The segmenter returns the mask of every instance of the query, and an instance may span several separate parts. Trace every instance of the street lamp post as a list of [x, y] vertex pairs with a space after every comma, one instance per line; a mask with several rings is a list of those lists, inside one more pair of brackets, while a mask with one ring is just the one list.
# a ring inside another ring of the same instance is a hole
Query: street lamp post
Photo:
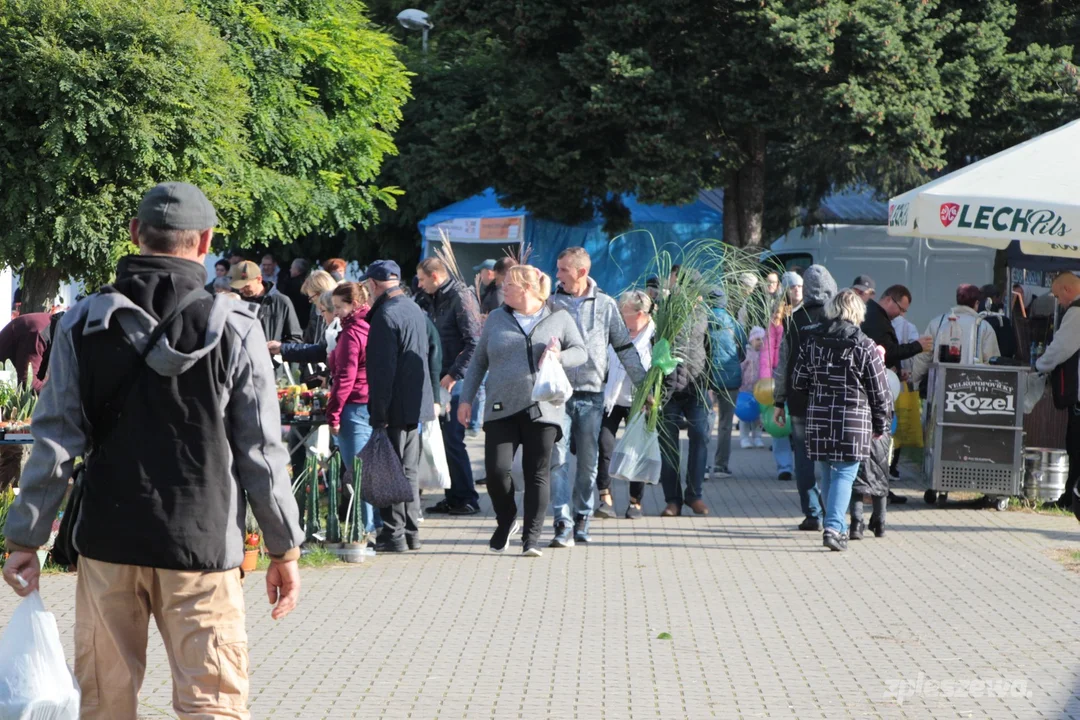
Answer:
[[428, 47], [428, 33], [434, 27], [430, 20], [428, 13], [417, 9], [406, 9], [397, 15], [398, 22], [406, 29], [414, 31], [418, 30], [422, 31], [422, 44], [423, 50], [426, 54]]

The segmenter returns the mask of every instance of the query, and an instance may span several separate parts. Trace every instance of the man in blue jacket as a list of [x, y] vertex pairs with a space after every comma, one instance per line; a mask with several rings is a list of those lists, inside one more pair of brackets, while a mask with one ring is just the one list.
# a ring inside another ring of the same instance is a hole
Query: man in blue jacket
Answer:
[[709, 330], [711, 348], [712, 384], [719, 406], [717, 447], [711, 474], [714, 479], [730, 478], [732, 474], [729, 467], [732, 431], [735, 402], [742, 380], [741, 363], [745, 356], [747, 337], [744, 329], [728, 311], [726, 293], [720, 288], [711, 293], [713, 319]]

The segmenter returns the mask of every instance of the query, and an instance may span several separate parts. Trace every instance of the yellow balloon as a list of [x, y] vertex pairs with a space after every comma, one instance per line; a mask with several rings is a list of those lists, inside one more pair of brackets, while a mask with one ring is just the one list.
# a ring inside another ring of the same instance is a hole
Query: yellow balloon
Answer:
[[761, 404], [770, 407], [774, 405], [774, 381], [770, 378], [761, 379], [755, 384], [753, 392], [755, 399]]

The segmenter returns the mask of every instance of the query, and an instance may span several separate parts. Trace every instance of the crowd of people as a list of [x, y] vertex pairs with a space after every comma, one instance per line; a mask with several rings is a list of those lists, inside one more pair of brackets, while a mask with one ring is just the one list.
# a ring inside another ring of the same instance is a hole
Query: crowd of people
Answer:
[[[1017, 346], [998, 294], [960, 284], [954, 305], [932, 320], [922, 335], [904, 317], [914, 298], [899, 284], [877, 293], [873, 279], [862, 274], [843, 290], [823, 265], [796, 272], [745, 273], [734, 286], [735, 310], [724, 287], [692, 296], [683, 284], [695, 271], [677, 269], [612, 298], [590, 277], [591, 259], [583, 248], [568, 248], [557, 257], [554, 281], [539, 268], [505, 257], [476, 266], [479, 283], [469, 288], [440, 257], [423, 259], [410, 286], [395, 260], [373, 261], [356, 281], [345, 279], [345, 260], [293, 261], [285, 272], [269, 254], [258, 264], [234, 254], [218, 263], [208, 284], [202, 264], [211, 244], [217, 213], [198, 187], [168, 182], [148, 191], [129, 230], [140, 254], [120, 260], [115, 281], [58, 317], [26, 317], [0, 331], [0, 360], [11, 358], [41, 393], [32, 427], [35, 443], [4, 529], [9, 552], [3, 578], [22, 596], [37, 589], [40, 573], [36, 551], [51, 540], [53, 522], [67, 496], [68, 554], [78, 557], [75, 672], [82, 688], [83, 718], [135, 718], [148, 619], [156, 617], [173, 668], [178, 713], [246, 712], [246, 653], [241, 575], [246, 505], [257, 520], [270, 563], [265, 580], [275, 619], [292, 611], [300, 593], [297, 559], [304, 541], [276, 399], [277, 376], [293, 365], [308, 383], [330, 385], [326, 421], [350, 473], [351, 461], [378, 433], [385, 433], [412, 490], [409, 500], [385, 507], [363, 507], [361, 520], [378, 552], [409, 552], [421, 549], [419, 475], [424, 433], [440, 433], [451, 484], [427, 512], [466, 517], [481, 511], [477, 483], [485, 481], [495, 517], [489, 550], [505, 553], [521, 526], [511, 470], [520, 448], [524, 490], [522, 553], [541, 557], [545, 515], [553, 517], [551, 549], [594, 542], [592, 519], [617, 517], [610, 468], [618, 437], [654, 361], [657, 307], [688, 299], [692, 312], [671, 348], [678, 361], [644, 403], [659, 410], [661, 517], [708, 513], [702, 482], [732, 478], [733, 399], [765, 379], [773, 380], [772, 424], [791, 430], [770, 439], [779, 482], [795, 481], [802, 518], [798, 530], [821, 532], [824, 547], [841, 552], [868, 530], [883, 537], [896, 467], [890, 431], [895, 399], [888, 374], [918, 387], [936, 350], [959, 334], [964, 354], [985, 360]], [[1077, 362], [1080, 280], [1065, 272], [1051, 290], [1068, 311], [1059, 335], [1038, 361], [1040, 371]], [[536, 400], [537, 376], [547, 363], [560, 364], [572, 394]], [[483, 432], [485, 479], [474, 478], [465, 438]], [[642, 518], [645, 482], [630, 482], [625, 519]], [[740, 421], [743, 448], [764, 447], [760, 424]], [[749, 297], [768, 310], [762, 326], [752, 325]], [[710, 413], [717, 415], [717, 445], [709, 466]], [[96, 693], [95, 672], [109, 672], [109, 693]], [[1070, 449], [1080, 435], [1080, 415], [1069, 416]], [[209, 664], [207, 648], [235, 647]], [[684, 474], [680, 436], [689, 436]], [[1070, 494], [1080, 471], [1079, 457], [1070, 476]], [[221, 686], [212, 698], [199, 688]]]

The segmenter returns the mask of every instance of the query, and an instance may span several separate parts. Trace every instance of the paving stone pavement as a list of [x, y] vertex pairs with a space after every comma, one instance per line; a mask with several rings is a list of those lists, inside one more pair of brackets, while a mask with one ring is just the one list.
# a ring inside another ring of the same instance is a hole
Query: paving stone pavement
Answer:
[[[302, 606], [283, 622], [272, 622], [258, 572], [247, 579], [252, 682], [251, 710], [254, 718], [662, 718], [1080, 718], [1080, 577], [1051, 557], [1055, 551], [1080, 549], [1075, 519], [951, 506], [941, 509], [924, 506], [918, 482], [906, 481], [911, 503], [890, 508], [887, 537], [854, 543], [847, 554], [828, 553], [816, 533], [796, 532], [798, 505], [794, 484], [777, 482], [770, 452], [763, 450], [735, 450], [733, 479], [706, 482], [705, 498], [714, 514], [661, 520], [662, 492], [649, 488], [645, 519], [595, 521], [592, 546], [545, 550], [542, 559], [524, 559], [516, 543], [504, 556], [485, 550], [493, 522], [484, 496], [485, 516], [425, 520], [421, 553], [380, 557], [363, 566], [304, 571]], [[169, 667], [156, 632], [151, 638], [141, 718], [172, 717]], [[49, 576], [42, 593], [55, 615], [70, 659], [73, 620], [74, 577]], [[0, 593], [0, 624], [6, 622], [17, 601], [12, 593]], [[625, 510], [626, 488], [617, 486], [618, 511]], [[481, 441], [470, 440], [472, 454], [479, 468]]]

